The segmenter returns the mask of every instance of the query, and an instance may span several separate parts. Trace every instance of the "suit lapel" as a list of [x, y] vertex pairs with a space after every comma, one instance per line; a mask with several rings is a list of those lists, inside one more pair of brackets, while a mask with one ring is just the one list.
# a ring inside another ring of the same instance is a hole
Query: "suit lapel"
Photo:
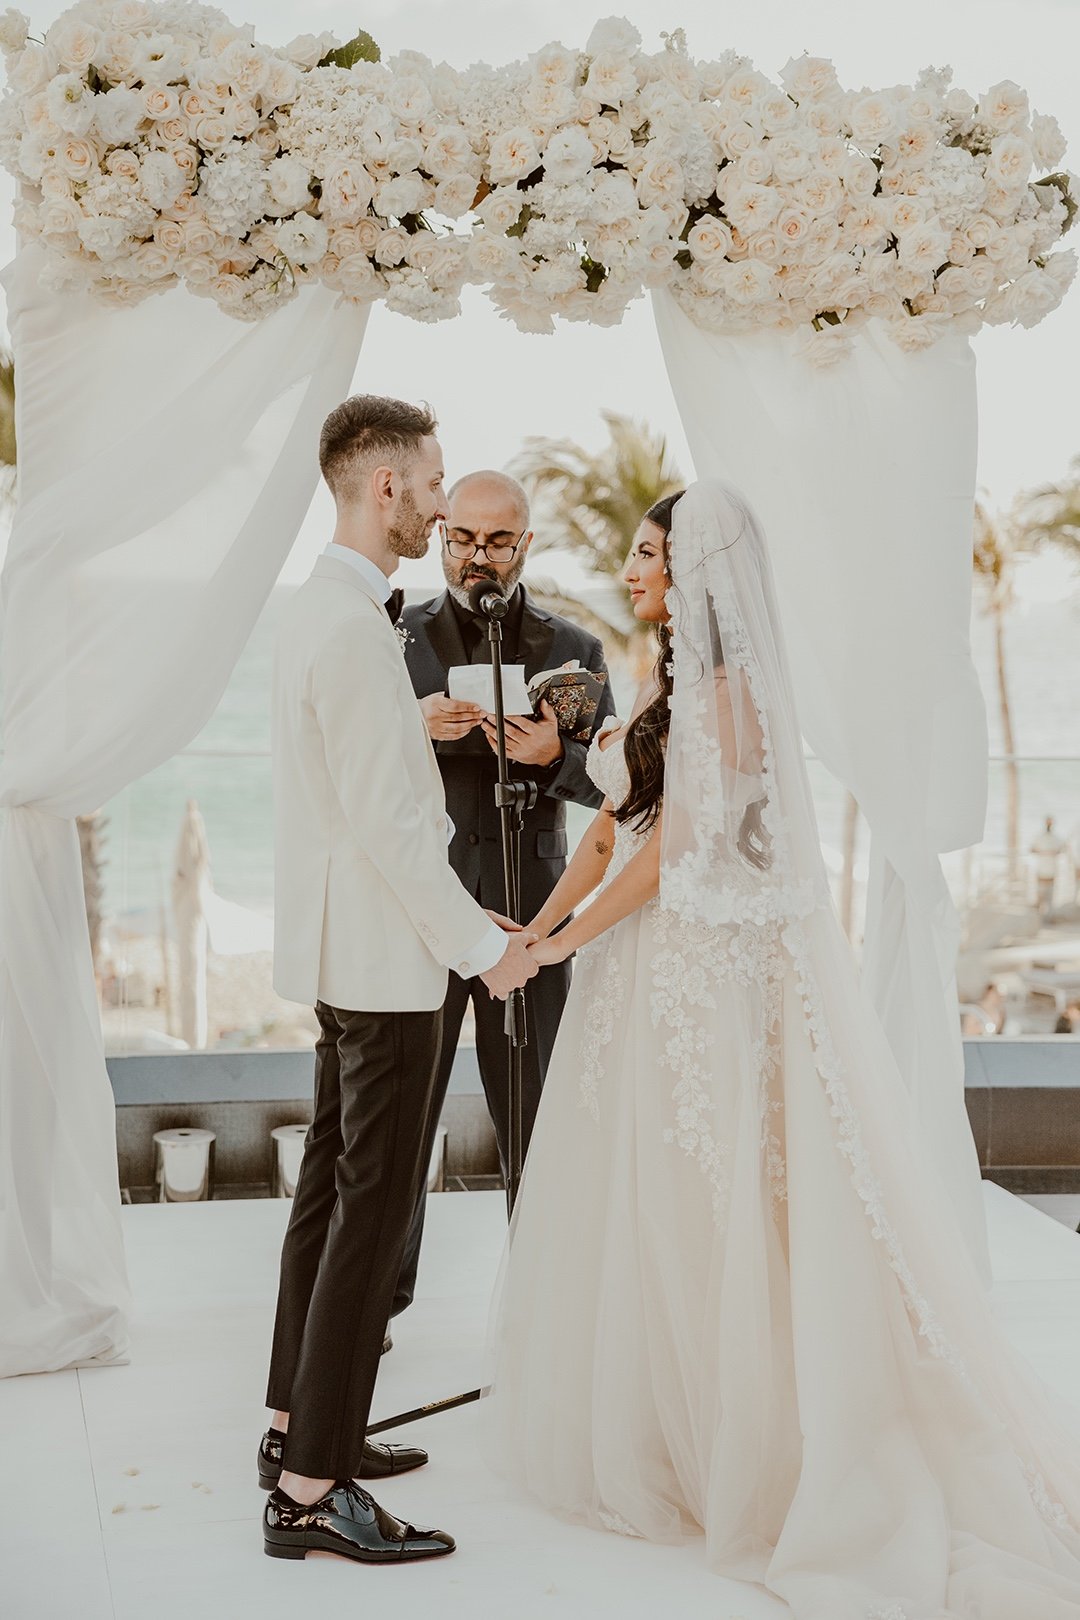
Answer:
[[428, 636], [433, 652], [444, 670], [469, 663], [457, 617], [453, 610], [449, 593], [445, 591], [440, 598], [435, 599], [428, 605], [426, 625]]
[[522, 613], [518, 645], [518, 662], [524, 664], [526, 682], [546, 668], [555, 631], [555, 622], [551, 615], [533, 604], [524, 587], [520, 586], [522, 593]]

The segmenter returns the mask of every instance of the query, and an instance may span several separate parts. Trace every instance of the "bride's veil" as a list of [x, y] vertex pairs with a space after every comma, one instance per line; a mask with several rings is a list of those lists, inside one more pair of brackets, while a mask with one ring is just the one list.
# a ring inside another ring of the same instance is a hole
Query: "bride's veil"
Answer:
[[661, 872], [661, 901], [684, 917], [708, 924], [801, 915], [829, 901], [770, 568], [761, 530], [753, 511], [734, 488], [715, 479], [693, 483], [674, 508], [670, 547], [671, 588], [668, 593], [674, 680], [665, 774]]

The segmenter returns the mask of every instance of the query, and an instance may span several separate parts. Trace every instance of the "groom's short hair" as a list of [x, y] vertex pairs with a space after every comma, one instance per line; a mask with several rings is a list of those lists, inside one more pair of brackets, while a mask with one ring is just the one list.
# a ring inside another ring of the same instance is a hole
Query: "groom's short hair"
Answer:
[[357, 395], [347, 399], [328, 415], [321, 430], [319, 456], [321, 472], [334, 496], [353, 497], [359, 493], [363, 475], [381, 464], [405, 470], [419, 452], [421, 440], [436, 432], [437, 422], [431, 407], [375, 395]]

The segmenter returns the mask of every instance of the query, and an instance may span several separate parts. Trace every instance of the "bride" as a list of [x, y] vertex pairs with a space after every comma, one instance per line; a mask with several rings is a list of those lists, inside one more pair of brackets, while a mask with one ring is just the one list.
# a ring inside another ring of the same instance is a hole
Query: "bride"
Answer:
[[[767, 554], [754, 514], [734, 488], [705, 481], [649, 510], [625, 570], [638, 618], [658, 624], [661, 649], [654, 682], [631, 716], [594, 740], [588, 768], [606, 800], [548, 903], [531, 924], [541, 965], [578, 952], [574, 984], [555, 1049], [517, 1206], [497, 1306], [489, 1426], [500, 1464], [554, 1511], [605, 1529], [667, 1543], [703, 1531], [712, 1565], [784, 1598], [799, 1620], [1078, 1620], [1080, 1613], [1080, 1419], [1040, 1384], [998, 1330], [942, 1188], [920, 1150], [888, 1044], [860, 993], [856, 969], [828, 897]], [[597, 898], [559, 932], [553, 930], [602, 882]]]

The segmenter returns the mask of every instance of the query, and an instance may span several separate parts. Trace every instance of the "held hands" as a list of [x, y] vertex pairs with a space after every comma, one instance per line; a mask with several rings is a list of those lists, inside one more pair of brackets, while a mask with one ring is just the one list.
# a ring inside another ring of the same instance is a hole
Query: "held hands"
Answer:
[[[541, 702], [541, 719], [531, 719], [526, 716], [505, 716], [507, 757], [520, 765], [548, 767], [562, 758], [564, 749], [555, 712], [547, 700]], [[494, 715], [487, 714], [482, 716], [482, 725], [492, 750], [497, 752], [497, 729]]]
[[527, 932], [494, 913], [489, 913], [496, 922], [507, 930], [507, 946], [503, 955], [492, 969], [480, 976], [493, 998], [504, 1000], [515, 990], [520, 988], [538, 972], [538, 964], [533, 961], [528, 946], [535, 941], [535, 935]]
[[452, 699], [437, 693], [421, 699], [419, 705], [432, 740], [457, 740], [465, 736], [478, 724], [485, 719], [485, 711], [477, 705]]
[[538, 968], [563, 962], [571, 953], [562, 942], [561, 933], [551, 937], [536, 940], [528, 946], [528, 955]]

